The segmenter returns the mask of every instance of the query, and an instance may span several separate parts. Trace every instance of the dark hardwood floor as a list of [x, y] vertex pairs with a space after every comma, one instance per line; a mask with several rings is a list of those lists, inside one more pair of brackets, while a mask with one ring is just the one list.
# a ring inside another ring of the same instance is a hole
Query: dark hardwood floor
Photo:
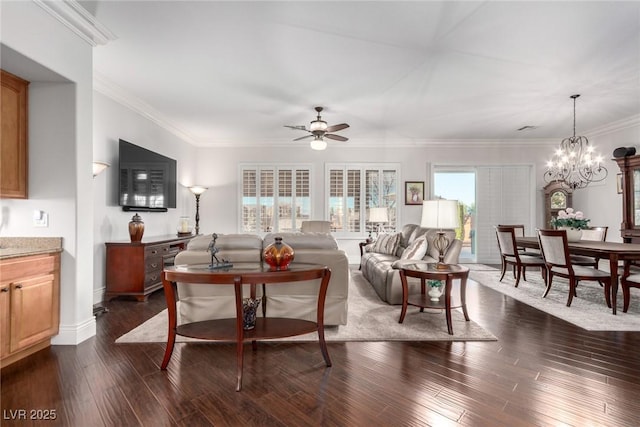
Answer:
[[[469, 313], [472, 319], [498, 337], [497, 342], [355, 342], [327, 344], [334, 366], [326, 369], [317, 343], [260, 343], [256, 353], [248, 345], [245, 353], [243, 391], [235, 392], [235, 349], [233, 344], [177, 344], [167, 371], [158, 369], [164, 352], [164, 344], [114, 344], [114, 340], [164, 308], [163, 292], [155, 292], [146, 303], [116, 300], [107, 304], [109, 312], [97, 317], [97, 336], [77, 346], [54, 346], [3, 369], [1, 379], [2, 425], [125, 426], [245, 426], [254, 425], [277, 426], [379, 426], [640, 426], [640, 332], [588, 332], [472, 282], [468, 286]], [[27, 418], [55, 411], [55, 421], [15, 420], [19, 410], [25, 410]], [[634, 305], [640, 303], [640, 295], [635, 295]], [[603, 307], [603, 317], [612, 315]]]

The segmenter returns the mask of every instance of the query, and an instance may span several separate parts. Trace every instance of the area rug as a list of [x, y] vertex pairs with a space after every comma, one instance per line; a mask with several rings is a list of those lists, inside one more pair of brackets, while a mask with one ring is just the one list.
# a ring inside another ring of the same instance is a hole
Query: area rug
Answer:
[[[398, 323], [401, 306], [388, 304], [380, 300], [374, 290], [356, 267], [350, 269], [350, 280], [347, 325], [325, 327], [325, 340], [330, 341], [480, 341], [496, 341], [496, 337], [472, 321], [466, 322], [459, 308], [452, 311], [453, 329], [454, 335], [448, 335], [444, 310], [426, 310], [421, 314], [418, 308], [409, 306], [403, 324]], [[165, 309], [154, 317], [117, 339], [115, 343], [167, 342], [167, 313]], [[317, 333], [314, 333], [280, 339], [280, 341], [317, 341]], [[197, 342], [202, 340], [178, 336], [175, 342]]]
[[502, 282], [499, 282], [500, 274], [499, 269], [480, 271], [471, 271], [469, 278], [483, 285], [502, 293], [524, 303], [589, 331], [640, 331], [640, 295], [632, 295], [631, 305], [627, 313], [622, 313], [622, 291], [619, 286], [617, 298], [617, 315], [613, 315], [611, 309], [606, 306], [603, 288], [596, 282], [583, 281], [579, 283], [577, 290], [577, 297], [574, 298], [570, 307], [566, 307], [569, 285], [566, 279], [554, 277], [552, 288], [546, 298], [541, 298], [546, 287], [538, 270], [527, 271], [527, 282], [521, 279], [517, 288], [514, 287], [515, 281], [510, 271], [507, 272]]

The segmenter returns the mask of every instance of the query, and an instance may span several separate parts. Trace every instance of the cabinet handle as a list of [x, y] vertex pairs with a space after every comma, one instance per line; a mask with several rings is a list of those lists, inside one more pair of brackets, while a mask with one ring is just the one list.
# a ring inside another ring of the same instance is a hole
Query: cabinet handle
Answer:
[[5, 287], [6, 288], [2, 288], [0, 291], [3, 292], [9, 292], [9, 288]]
[[18, 284], [14, 287], [17, 289], [22, 289], [23, 287], [23, 285], [22, 284]]
[[153, 254], [157, 254], [157, 250], [152, 250], [151, 253]]
[[156, 263], [152, 263], [151, 266], [153, 268], [157, 268], [158, 264]]

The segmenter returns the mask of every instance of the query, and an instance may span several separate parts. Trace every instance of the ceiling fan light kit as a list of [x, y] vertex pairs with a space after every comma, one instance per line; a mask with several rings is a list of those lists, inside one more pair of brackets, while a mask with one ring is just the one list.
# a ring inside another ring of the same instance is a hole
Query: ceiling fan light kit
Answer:
[[345, 142], [349, 139], [342, 136], [329, 133], [330, 132], [336, 132], [348, 128], [348, 124], [344, 123], [336, 125], [328, 126], [326, 121], [322, 120], [320, 113], [322, 112], [323, 108], [318, 106], [315, 109], [317, 113], [317, 118], [310, 122], [309, 129], [301, 125], [296, 126], [288, 125], [284, 126], [296, 130], [303, 130], [311, 134], [302, 137], [296, 138], [292, 141], [297, 141], [309, 138], [313, 138], [310, 145], [313, 150], [323, 150], [327, 148], [327, 143], [324, 139], [325, 137], [329, 139]]

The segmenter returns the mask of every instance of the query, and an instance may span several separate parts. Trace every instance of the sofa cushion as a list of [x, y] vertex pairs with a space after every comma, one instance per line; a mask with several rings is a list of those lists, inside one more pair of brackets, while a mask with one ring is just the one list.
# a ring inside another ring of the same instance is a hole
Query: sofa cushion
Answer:
[[[262, 250], [262, 240], [259, 236], [250, 234], [218, 234], [218, 237], [216, 241], [216, 247], [222, 250], [235, 249], [252, 249], [260, 251]], [[187, 248], [188, 250], [197, 251], [204, 251], [208, 250], [209, 245], [213, 239], [211, 234], [206, 235], [200, 235], [195, 237], [188, 243]]]
[[428, 247], [428, 242], [424, 236], [413, 241], [403, 252], [400, 258], [401, 259], [420, 260], [426, 255]]
[[276, 237], [282, 237], [282, 241], [292, 247], [294, 250], [299, 249], [321, 249], [338, 250], [338, 245], [334, 236], [328, 233], [316, 232], [308, 232], [304, 233], [298, 232], [282, 232], [280, 233], [269, 233], [264, 238], [264, 247], [265, 247], [274, 242]]
[[374, 252], [384, 254], [395, 255], [398, 246], [400, 242], [401, 233], [389, 234], [384, 233], [379, 235], [371, 251]]

